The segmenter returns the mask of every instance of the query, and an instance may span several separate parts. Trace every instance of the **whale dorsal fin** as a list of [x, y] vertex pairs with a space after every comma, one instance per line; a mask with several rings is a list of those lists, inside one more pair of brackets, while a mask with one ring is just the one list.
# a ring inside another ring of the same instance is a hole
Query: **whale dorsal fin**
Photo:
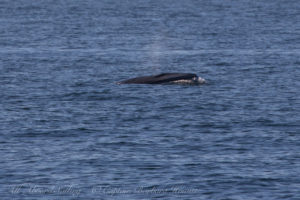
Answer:
[[154, 76], [157, 78], [163, 76], [164, 76], [168, 73], [164, 73]]

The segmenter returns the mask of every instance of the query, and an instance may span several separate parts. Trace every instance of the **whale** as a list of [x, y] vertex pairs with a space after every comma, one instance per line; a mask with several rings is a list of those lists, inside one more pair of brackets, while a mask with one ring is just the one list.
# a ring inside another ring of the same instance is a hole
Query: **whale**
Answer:
[[202, 78], [193, 73], [162, 73], [157, 75], [145, 76], [137, 77], [118, 82], [118, 84], [201, 84], [205, 83], [205, 79]]

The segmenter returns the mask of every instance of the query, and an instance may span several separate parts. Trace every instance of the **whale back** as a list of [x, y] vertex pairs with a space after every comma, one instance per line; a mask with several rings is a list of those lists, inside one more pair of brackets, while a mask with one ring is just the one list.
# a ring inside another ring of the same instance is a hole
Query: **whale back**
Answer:
[[197, 76], [196, 74], [188, 73], [163, 73], [161, 74], [156, 75], [152, 76], [146, 76], [138, 77], [130, 79], [120, 82], [120, 84], [158, 84], [165, 83], [182, 80], [192, 80], [193, 78], [197, 78]]

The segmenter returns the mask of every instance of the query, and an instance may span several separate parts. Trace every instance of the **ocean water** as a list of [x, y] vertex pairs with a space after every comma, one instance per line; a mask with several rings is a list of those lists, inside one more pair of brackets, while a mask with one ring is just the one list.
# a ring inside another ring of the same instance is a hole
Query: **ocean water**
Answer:
[[[236, 200], [253, 199], [300, 199], [300, 10], [300, 5], [298, 0], [263, 0], [259, 1], [245, 0], [228, 1], [220, 0], [98, 0], [46, 0], [42, 1], [24, 0], [0, 0], [0, 193], [1, 199], [9, 200], [130, 199], [232, 199]], [[165, 72], [180, 72], [195, 73], [207, 80], [207, 84], [198, 86], [182, 85], [116, 85], [118, 81], [142, 75], [150, 75]]]

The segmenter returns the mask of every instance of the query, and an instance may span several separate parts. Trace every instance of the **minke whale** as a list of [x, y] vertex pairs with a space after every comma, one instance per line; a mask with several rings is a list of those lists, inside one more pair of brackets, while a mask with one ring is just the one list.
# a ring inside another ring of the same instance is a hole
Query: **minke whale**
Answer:
[[163, 73], [161, 74], [149, 76], [143, 76], [130, 79], [119, 82], [117, 83], [120, 84], [175, 84], [201, 84], [205, 83], [205, 79], [202, 78], [197, 76], [196, 74], [190, 73]]

